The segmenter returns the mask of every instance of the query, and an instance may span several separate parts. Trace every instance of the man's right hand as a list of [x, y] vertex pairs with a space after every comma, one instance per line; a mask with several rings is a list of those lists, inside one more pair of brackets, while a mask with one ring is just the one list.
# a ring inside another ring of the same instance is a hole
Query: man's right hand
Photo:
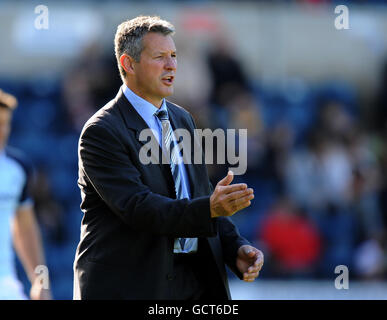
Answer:
[[210, 198], [211, 218], [215, 218], [221, 216], [231, 216], [237, 212], [251, 205], [250, 201], [254, 198], [253, 189], [247, 187], [245, 183], [229, 185], [232, 181], [234, 176], [232, 171], [229, 171], [226, 177], [218, 182], [214, 191]]

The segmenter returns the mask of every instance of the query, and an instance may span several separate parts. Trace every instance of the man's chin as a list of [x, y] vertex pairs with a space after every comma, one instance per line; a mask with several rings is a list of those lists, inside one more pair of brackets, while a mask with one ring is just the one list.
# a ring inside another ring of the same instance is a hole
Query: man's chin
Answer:
[[171, 96], [174, 92], [173, 88], [169, 89], [171, 90], [166, 90], [163, 92], [163, 96], [166, 97], [167, 97]]

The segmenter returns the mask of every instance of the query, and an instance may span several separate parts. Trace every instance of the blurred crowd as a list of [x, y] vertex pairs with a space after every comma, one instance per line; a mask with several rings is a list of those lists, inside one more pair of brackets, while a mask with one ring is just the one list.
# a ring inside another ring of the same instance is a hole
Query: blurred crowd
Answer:
[[[387, 274], [387, 249], [386, 175], [387, 91], [387, 64], [382, 77], [378, 94], [371, 103], [371, 110], [365, 110], [355, 88], [345, 83], [330, 82], [312, 86], [299, 79], [289, 79], [275, 87], [269, 87], [249, 81], [243, 71], [244, 66], [222, 46], [215, 46], [206, 58], [213, 83], [208, 102], [210, 127], [248, 128], [248, 169], [246, 175], [240, 177], [240, 181], [245, 181], [255, 188], [256, 200], [246, 214], [235, 215], [234, 219], [239, 225], [242, 232], [266, 253], [266, 264], [262, 276], [293, 278], [302, 277], [325, 278], [332, 277], [336, 266], [345, 264], [351, 271], [351, 276], [360, 279], [383, 279]], [[211, 171], [214, 183], [226, 172], [221, 166], [216, 166], [217, 171]]]
[[[260, 276], [264, 278], [332, 278], [336, 265], [346, 265], [350, 271], [350, 276], [359, 279], [385, 279], [387, 274], [387, 196], [387, 64], [371, 109], [365, 110], [355, 88], [346, 83], [334, 81], [312, 85], [301, 79], [281, 79], [280, 83], [269, 85], [254, 81], [247, 76], [246, 67], [224, 39], [218, 39], [204, 52], [184, 55], [184, 46], [180, 50], [181, 68], [175, 95], [171, 99], [191, 112], [199, 128], [248, 129], [248, 168], [246, 174], [235, 177], [235, 182], [245, 182], [256, 191], [252, 206], [235, 215], [232, 220], [240, 227], [240, 232], [265, 253], [265, 266]], [[20, 106], [15, 112], [10, 144], [23, 150], [31, 159], [35, 166], [35, 185], [32, 192], [39, 221], [41, 225], [54, 298], [59, 299], [72, 299], [72, 265], [79, 236], [82, 213], [79, 208], [80, 196], [77, 184], [77, 142], [83, 124], [97, 110], [115, 96], [121, 83], [113, 54], [93, 43], [63, 75], [55, 79], [42, 77], [18, 82], [0, 78], [0, 87], [18, 97]], [[211, 180], [214, 185], [225, 175], [229, 164], [208, 166]], [[19, 277], [26, 279], [19, 266]]]

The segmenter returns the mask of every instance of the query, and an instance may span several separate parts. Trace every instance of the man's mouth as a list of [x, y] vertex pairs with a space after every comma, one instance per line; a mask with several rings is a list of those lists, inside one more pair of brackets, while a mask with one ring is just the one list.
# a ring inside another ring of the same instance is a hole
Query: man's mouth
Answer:
[[169, 86], [173, 84], [174, 78], [174, 76], [167, 76], [162, 78], [163, 83]]

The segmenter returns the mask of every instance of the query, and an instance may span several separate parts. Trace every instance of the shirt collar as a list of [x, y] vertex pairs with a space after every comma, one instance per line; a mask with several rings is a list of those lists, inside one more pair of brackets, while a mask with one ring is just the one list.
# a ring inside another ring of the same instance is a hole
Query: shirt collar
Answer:
[[158, 110], [163, 110], [167, 111], [167, 109], [165, 100], [164, 98], [161, 106], [160, 109], [154, 106], [154, 105], [137, 95], [130, 89], [125, 85], [127, 84], [123, 84], [122, 89], [125, 96], [144, 120], [148, 123], [151, 119], [153, 119], [155, 112], [160, 111]]

